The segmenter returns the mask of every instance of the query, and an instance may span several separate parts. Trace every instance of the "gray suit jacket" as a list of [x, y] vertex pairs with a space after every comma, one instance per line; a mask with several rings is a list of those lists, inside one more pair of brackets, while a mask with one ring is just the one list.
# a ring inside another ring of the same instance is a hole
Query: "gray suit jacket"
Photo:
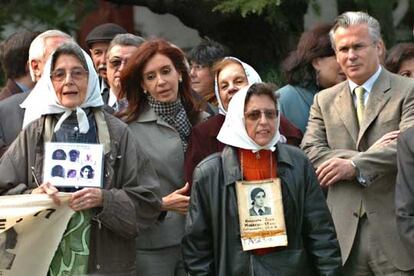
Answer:
[[[185, 182], [184, 177], [184, 152], [179, 133], [171, 126], [162, 119], [156, 115], [157, 114], [147, 105], [137, 120], [128, 124], [131, 131], [140, 147], [145, 150], [159, 178], [160, 184], [161, 196], [163, 197], [184, 186]], [[164, 219], [156, 223], [149, 229], [140, 233], [136, 240], [138, 249], [158, 249], [180, 245], [184, 232], [185, 216], [175, 212], [169, 211]]]
[[23, 92], [21, 88], [19, 87], [15, 81], [11, 79], [7, 79], [6, 85], [1, 89], [0, 94], [0, 101], [1, 101], [9, 97]]
[[397, 225], [401, 236], [405, 244], [413, 257], [414, 259], [414, 138], [414, 127], [411, 127], [399, 136], [397, 144], [397, 159], [398, 171], [396, 185], [396, 203]]
[[364, 121], [359, 129], [356, 113], [352, 96], [347, 82], [343, 82], [335, 86], [316, 94], [311, 110], [307, 130], [301, 145], [315, 167], [327, 160], [335, 157], [353, 160], [366, 182], [363, 186], [356, 180], [338, 182], [331, 186], [328, 193], [328, 205], [332, 214], [341, 248], [343, 262], [345, 263], [351, 250], [357, 230], [359, 218], [358, 214], [361, 202], [365, 205], [367, 217], [373, 229], [377, 229], [374, 234], [388, 258], [399, 270], [409, 270], [414, 269], [414, 264], [400, 238], [397, 231], [395, 211], [395, 179], [397, 171], [396, 158], [396, 140], [384, 147], [372, 146], [375, 142], [385, 134], [394, 130], [403, 130], [414, 124], [414, 81], [391, 73], [383, 69], [374, 85], [366, 105]]
[[18, 93], [20, 94], [13, 95], [1, 101], [0, 102], [0, 158], [8, 147], [15, 139], [21, 131], [23, 122], [24, 115], [24, 111], [19, 105], [25, 100], [29, 93]]

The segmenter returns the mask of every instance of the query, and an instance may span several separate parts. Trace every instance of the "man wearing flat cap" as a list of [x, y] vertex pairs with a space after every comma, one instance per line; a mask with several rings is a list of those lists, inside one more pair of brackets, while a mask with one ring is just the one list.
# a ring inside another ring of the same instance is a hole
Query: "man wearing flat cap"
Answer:
[[128, 33], [124, 28], [116, 24], [112, 23], [106, 23], [97, 26], [87, 35], [85, 41], [90, 51], [93, 62], [100, 79], [101, 92], [104, 102], [107, 103], [109, 95], [109, 91], [107, 83], [106, 59], [106, 55], [108, 47], [112, 39], [118, 34]]

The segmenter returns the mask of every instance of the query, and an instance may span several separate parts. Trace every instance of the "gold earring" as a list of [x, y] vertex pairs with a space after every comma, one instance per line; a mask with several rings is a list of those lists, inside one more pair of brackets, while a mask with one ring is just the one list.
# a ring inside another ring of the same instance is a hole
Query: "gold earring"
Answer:
[[182, 81], [182, 77], [180, 75], [179, 80], [180, 84]]
[[143, 90], [143, 93], [145, 94], [149, 93], [145, 90]]

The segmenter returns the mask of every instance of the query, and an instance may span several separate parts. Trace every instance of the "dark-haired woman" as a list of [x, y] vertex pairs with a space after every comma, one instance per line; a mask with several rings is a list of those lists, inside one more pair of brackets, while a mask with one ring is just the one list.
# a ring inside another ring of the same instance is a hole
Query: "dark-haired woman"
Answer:
[[388, 51], [387, 56], [385, 62], [385, 67], [391, 72], [403, 76], [407, 77], [414, 78], [414, 43], [399, 43], [394, 46]]
[[314, 95], [321, 90], [332, 86], [345, 80], [345, 76], [337, 63], [334, 51], [329, 38], [329, 32], [332, 26], [331, 24], [321, 24], [302, 34], [298, 43], [296, 50], [292, 51], [283, 63], [282, 68], [289, 84], [278, 90], [280, 97], [279, 101], [281, 113], [292, 123], [304, 133], [308, 122], [310, 106], [312, 105]]
[[185, 183], [183, 173], [184, 157], [192, 127], [202, 119], [202, 114], [193, 102], [191, 94], [190, 79], [183, 52], [178, 48], [163, 40], [151, 40], [143, 43], [132, 57], [126, 67], [121, 79], [122, 89], [128, 101], [128, 109], [124, 112], [123, 117], [136, 137], [137, 143], [145, 148], [159, 177], [162, 195], [162, 209], [166, 212], [166, 216], [147, 231], [143, 232], [137, 240], [137, 275], [185, 275], [182, 261], [180, 244], [184, 230], [185, 215], [187, 211], [189, 200], [187, 195], [189, 187]]

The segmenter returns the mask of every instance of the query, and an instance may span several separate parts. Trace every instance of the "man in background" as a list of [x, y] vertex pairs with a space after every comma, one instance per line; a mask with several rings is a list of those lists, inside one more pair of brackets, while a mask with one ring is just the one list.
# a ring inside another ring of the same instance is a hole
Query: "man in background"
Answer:
[[126, 33], [128, 32], [125, 29], [118, 25], [113, 23], [106, 23], [97, 26], [87, 35], [85, 41], [89, 50], [96, 70], [99, 76], [100, 80], [101, 94], [105, 103], [108, 103], [109, 93], [107, 82], [107, 77], [106, 56], [109, 45], [111, 41], [116, 35]]
[[112, 108], [114, 112], [119, 112], [125, 109], [127, 105], [126, 99], [121, 99], [120, 96], [121, 89], [120, 78], [122, 70], [124, 69], [127, 61], [137, 49], [140, 44], [144, 42], [144, 38], [128, 33], [116, 35], [109, 45], [106, 56], [107, 72], [107, 77], [109, 88], [109, 97], [107, 103], [108, 106]]
[[26, 31], [22, 31], [13, 34], [6, 39], [1, 46], [1, 63], [7, 79], [6, 85], [0, 92], [0, 101], [15, 94], [29, 91], [33, 88], [34, 84], [30, 76], [28, 63], [29, 49], [30, 45], [33, 40], [39, 33]]
[[[22, 128], [24, 115], [24, 109], [19, 106], [25, 100], [29, 93], [21, 93], [12, 96], [0, 102], [0, 158], [20, 132]], [[70, 35], [58, 30], [48, 30], [38, 35], [32, 42], [29, 49], [29, 58], [28, 63], [32, 80], [36, 82], [39, 80], [43, 72], [44, 67], [48, 58], [53, 51], [64, 42], [73, 41], [73, 39]]]

